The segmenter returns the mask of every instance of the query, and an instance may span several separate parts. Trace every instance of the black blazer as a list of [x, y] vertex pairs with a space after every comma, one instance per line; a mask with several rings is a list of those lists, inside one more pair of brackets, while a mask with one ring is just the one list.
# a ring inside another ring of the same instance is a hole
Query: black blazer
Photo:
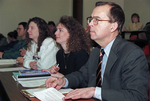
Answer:
[[[141, 49], [137, 46], [117, 36], [112, 46], [107, 62], [103, 78], [102, 91], [101, 93], [103, 101], [147, 101], [148, 99], [148, 82], [149, 74], [147, 61], [145, 55]], [[93, 49], [90, 55], [88, 62], [81, 68], [79, 72], [75, 72], [69, 75], [66, 75], [66, 79], [67, 78], [69, 82], [69, 86], [68, 87], [76, 88], [80, 86], [85, 87], [96, 87], [96, 70], [98, 62], [99, 56], [100, 48], [96, 47], [98, 48]]]

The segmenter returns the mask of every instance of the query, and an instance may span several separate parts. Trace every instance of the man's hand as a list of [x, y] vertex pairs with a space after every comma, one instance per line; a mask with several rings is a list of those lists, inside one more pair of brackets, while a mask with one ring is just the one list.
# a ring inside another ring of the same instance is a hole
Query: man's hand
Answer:
[[4, 53], [5, 52], [0, 52], [0, 58], [2, 58], [2, 57]]
[[65, 78], [61, 78], [51, 77], [47, 79], [46, 82], [46, 87], [52, 87], [58, 90], [64, 86], [66, 82]]
[[95, 91], [95, 87], [87, 87], [89, 88], [76, 89], [69, 92], [63, 99], [63, 100], [68, 99], [75, 99], [86, 98], [90, 98], [94, 96]]

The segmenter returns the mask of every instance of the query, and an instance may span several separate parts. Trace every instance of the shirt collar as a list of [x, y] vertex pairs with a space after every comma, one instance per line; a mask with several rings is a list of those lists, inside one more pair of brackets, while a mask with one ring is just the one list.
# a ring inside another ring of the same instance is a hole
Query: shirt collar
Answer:
[[114, 38], [104, 49], [105, 55], [108, 57], [113, 43], [115, 42], [113, 41], [117, 38]]

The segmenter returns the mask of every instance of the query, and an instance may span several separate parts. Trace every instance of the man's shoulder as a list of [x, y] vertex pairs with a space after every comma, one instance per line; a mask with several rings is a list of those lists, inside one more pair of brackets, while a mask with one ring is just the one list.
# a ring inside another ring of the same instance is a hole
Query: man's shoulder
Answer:
[[112, 46], [111, 51], [117, 52], [120, 51], [128, 51], [126, 52], [132, 51], [136, 49], [136, 50], [140, 50], [142, 49], [133, 43], [121, 38], [117, 37]]

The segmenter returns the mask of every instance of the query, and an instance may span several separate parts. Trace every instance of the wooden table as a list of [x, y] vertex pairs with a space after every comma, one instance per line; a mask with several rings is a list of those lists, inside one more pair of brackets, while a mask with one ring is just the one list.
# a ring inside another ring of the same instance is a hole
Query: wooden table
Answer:
[[[6, 101], [28, 101], [30, 100], [29, 99], [28, 99], [19, 92], [23, 89], [30, 89], [28, 88], [22, 87], [16, 80], [15, 82], [13, 78], [12, 77], [12, 72], [0, 72], [0, 82], [1, 80], [0, 85], [0, 94], [2, 94], [2, 98]], [[78, 101], [100, 101], [96, 99], [81, 99], [79, 100], [75, 100]], [[34, 98], [30, 99], [31, 100], [34, 101], [39, 101], [38, 99]], [[68, 101], [73, 101], [71, 100], [65, 100]]]

